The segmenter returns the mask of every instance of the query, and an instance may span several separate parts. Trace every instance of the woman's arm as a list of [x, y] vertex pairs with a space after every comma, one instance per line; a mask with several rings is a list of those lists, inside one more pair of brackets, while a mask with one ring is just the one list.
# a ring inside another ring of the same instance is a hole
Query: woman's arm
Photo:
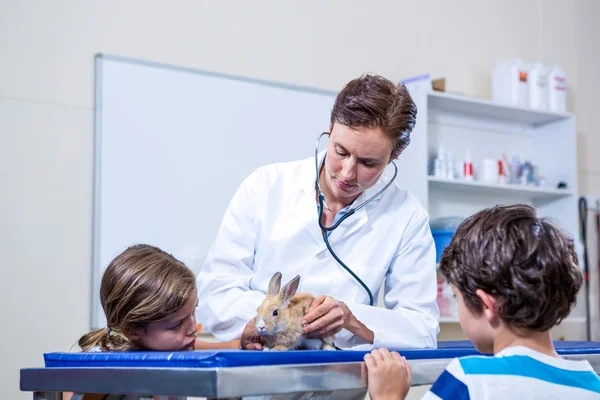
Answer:
[[435, 247], [429, 226], [429, 217], [424, 211], [402, 237], [397, 255], [392, 262], [386, 275], [384, 290], [384, 307], [371, 307], [367, 305], [347, 302], [348, 306], [355, 318], [374, 332], [373, 347], [402, 348], [434, 348], [437, 344], [437, 334], [439, 330], [439, 311], [436, 300], [437, 294], [437, 274], [435, 260]]
[[256, 234], [254, 224], [255, 213], [254, 206], [257, 188], [260, 182], [260, 170], [257, 170], [242, 183], [233, 197], [226, 211], [215, 239], [197, 279], [199, 304], [197, 310], [198, 318], [219, 340], [228, 341], [239, 339], [248, 321], [256, 315], [256, 309], [264, 298], [264, 293], [250, 289], [250, 282], [254, 277], [254, 258]]
[[236, 340], [225, 342], [209, 342], [197, 339], [194, 346], [194, 350], [207, 350], [212, 349], [231, 348], [235, 348], [240, 349], [240, 340]]
[[387, 272], [384, 290], [385, 307], [375, 307], [350, 301], [342, 302], [327, 296], [318, 296], [313, 303], [312, 309], [305, 317], [307, 324], [305, 331], [309, 337], [322, 337], [337, 333], [342, 329], [347, 329], [339, 333], [354, 349], [368, 350], [374, 347], [403, 348], [431, 348], [436, 346], [439, 327], [439, 313], [436, 301], [437, 291], [437, 281], [435, 261], [435, 248], [429, 227], [427, 215], [424, 211], [403, 236], [398, 251]]

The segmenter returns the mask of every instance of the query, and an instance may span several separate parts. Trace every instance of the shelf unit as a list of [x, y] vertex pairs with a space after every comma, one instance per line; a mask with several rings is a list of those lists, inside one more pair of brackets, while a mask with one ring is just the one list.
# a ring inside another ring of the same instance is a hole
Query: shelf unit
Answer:
[[516, 199], [528, 199], [532, 200], [539, 199], [545, 199], [552, 200], [573, 195], [570, 190], [538, 187], [528, 185], [484, 183], [484, 182], [445, 179], [428, 176], [429, 188], [444, 190], [467, 191], [473, 193], [478, 193], [501, 196], [513, 197]]
[[[399, 170], [407, 172], [399, 175], [399, 182], [414, 194], [428, 210], [432, 219], [439, 217], [452, 216], [466, 217], [484, 208], [500, 204], [526, 203], [536, 207], [540, 214], [555, 221], [576, 238], [578, 234], [577, 203], [577, 169], [575, 117], [568, 113], [558, 113], [508, 106], [487, 100], [446, 93], [432, 92], [429, 79], [406, 83], [418, 109], [417, 121], [411, 137], [411, 143], [398, 160]], [[491, 184], [478, 181], [478, 171], [481, 161], [486, 158], [501, 159], [505, 155], [510, 159], [517, 155], [521, 161], [531, 161], [536, 167], [539, 175], [545, 178], [546, 186], [540, 187], [512, 184]], [[471, 153], [475, 176], [475, 181], [441, 179], [430, 176], [431, 165], [440, 145], [452, 155], [457, 165], [461, 165], [468, 149]], [[559, 181], [567, 184], [565, 189], [557, 189]]]
[[[496, 205], [522, 203], [534, 206], [541, 216], [549, 218], [576, 238], [578, 237], [576, 132], [574, 116], [568, 113], [556, 113], [509, 106], [482, 99], [473, 98], [455, 94], [432, 92], [430, 80], [425, 79], [405, 84], [418, 107], [417, 121], [411, 137], [411, 143], [398, 160], [399, 171], [406, 171], [398, 175], [400, 183], [414, 194], [428, 210], [431, 219], [450, 216], [467, 217], [482, 209]], [[484, 158], [501, 159], [504, 155], [510, 160], [517, 155], [521, 161], [529, 161], [536, 166], [539, 175], [545, 178], [546, 185], [541, 187], [511, 184], [494, 184], [478, 181], [478, 167]], [[432, 162], [441, 144], [446, 153], [450, 152], [457, 164], [461, 166], [468, 148], [473, 161], [475, 177], [474, 181], [442, 179], [430, 176]], [[564, 324], [585, 324], [585, 311], [583, 298]], [[442, 317], [441, 324], [457, 324], [459, 319]], [[558, 182], [566, 182], [567, 188], [558, 189]]]
[[487, 99], [480, 99], [449, 93], [431, 91], [428, 94], [428, 106], [433, 109], [441, 110], [445, 110], [450, 112], [481, 116], [481, 117], [508, 121], [521, 123], [533, 126], [539, 126], [569, 118], [571, 114], [536, 110], [499, 104]]

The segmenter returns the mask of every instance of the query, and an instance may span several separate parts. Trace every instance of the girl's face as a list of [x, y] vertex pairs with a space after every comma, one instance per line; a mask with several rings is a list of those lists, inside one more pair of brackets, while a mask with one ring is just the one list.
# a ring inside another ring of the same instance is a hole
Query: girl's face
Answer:
[[139, 346], [145, 349], [155, 351], [172, 351], [193, 350], [196, 338], [197, 328], [195, 310], [198, 303], [197, 294], [197, 290], [194, 289], [185, 304], [170, 318], [163, 321], [156, 322], [152, 322], [144, 328], [136, 329], [131, 336], [131, 339]]

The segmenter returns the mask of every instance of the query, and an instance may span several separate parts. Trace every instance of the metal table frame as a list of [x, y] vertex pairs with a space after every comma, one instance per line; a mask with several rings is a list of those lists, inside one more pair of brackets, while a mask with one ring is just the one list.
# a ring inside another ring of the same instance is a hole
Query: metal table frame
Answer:
[[56, 400], [48, 392], [104, 393], [142, 396], [163, 395], [205, 397], [212, 399], [225, 399], [264, 395], [306, 394], [317, 392], [325, 393], [339, 390], [350, 391], [360, 391], [362, 396], [356, 398], [364, 398], [365, 384], [361, 363], [345, 363], [341, 364], [320, 364], [218, 368], [61, 368], [48, 368], [21, 370], [21, 390], [34, 391], [34, 399]]
[[[136, 396], [141, 398], [153, 396], [183, 396], [206, 397], [210, 399], [238, 399], [256, 396], [273, 396], [278, 399], [363, 399], [366, 394], [366, 370], [363, 362], [301, 364], [216, 368], [148, 368], [132, 367], [62, 368], [30, 368], [21, 370], [20, 379], [20, 390], [34, 392], [34, 400], [62, 400], [61, 392], [88, 393], [106, 393], [112, 395], [108, 400], [115, 400], [124, 395]], [[452, 359], [415, 359], [409, 361], [413, 371], [413, 386], [432, 384]], [[588, 360], [596, 372], [600, 374], [600, 354], [565, 355], [566, 359], [580, 360], [584, 359]]]

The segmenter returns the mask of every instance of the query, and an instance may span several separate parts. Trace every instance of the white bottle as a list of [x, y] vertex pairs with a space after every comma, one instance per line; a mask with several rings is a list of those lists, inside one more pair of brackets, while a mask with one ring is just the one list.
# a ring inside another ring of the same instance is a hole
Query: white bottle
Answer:
[[498, 61], [492, 73], [492, 97], [494, 101], [505, 104], [524, 107], [528, 106], [528, 95], [529, 91], [527, 85], [528, 67], [519, 57], [507, 60], [502, 60]]
[[447, 152], [446, 169], [446, 178], [450, 180], [454, 180], [456, 178], [454, 160], [451, 152]]
[[526, 64], [519, 60], [521, 62], [517, 63], [519, 84], [518, 85], [519, 90], [518, 97], [519, 99], [518, 106], [525, 108], [529, 107], [529, 87], [528, 80], [529, 68]]
[[529, 66], [527, 81], [529, 92], [529, 102], [528, 106], [533, 109], [546, 110], [548, 109], [548, 81], [547, 70], [540, 62], [535, 62]]
[[447, 166], [445, 157], [444, 150], [441, 144], [439, 146], [437, 155], [434, 161], [434, 168], [433, 175], [437, 178], [446, 179], [447, 175]]
[[559, 112], [566, 112], [566, 80], [564, 72], [559, 66], [555, 65], [548, 71], [548, 103], [550, 111]]

